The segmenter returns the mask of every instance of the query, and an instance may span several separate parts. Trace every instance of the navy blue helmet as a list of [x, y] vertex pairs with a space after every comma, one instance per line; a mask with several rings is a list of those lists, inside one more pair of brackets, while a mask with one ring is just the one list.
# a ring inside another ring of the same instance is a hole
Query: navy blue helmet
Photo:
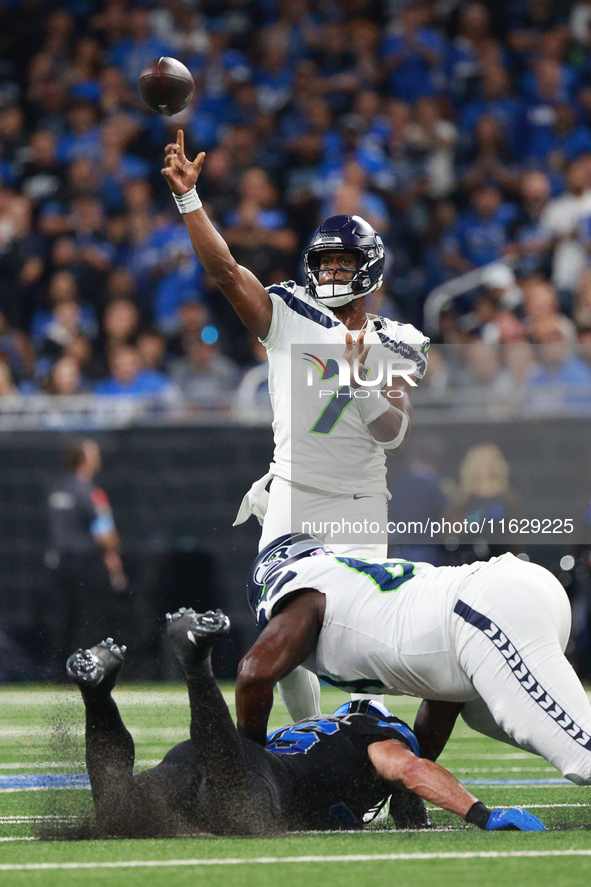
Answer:
[[303, 558], [316, 555], [329, 555], [333, 552], [322, 542], [312, 535], [302, 533], [298, 534], [286, 534], [274, 540], [260, 552], [252, 565], [247, 584], [247, 596], [248, 602], [260, 628], [264, 628], [270, 619], [271, 604], [280, 590], [280, 585], [275, 582], [281, 569]]
[[[385, 258], [384, 246], [381, 238], [371, 225], [358, 216], [340, 215], [329, 218], [319, 226], [303, 253], [307, 290], [315, 299], [329, 307], [339, 307], [361, 297], [366, 296], [379, 288], [383, 281]], [[352, 280], [342, 280], [320, 285], [318, 276], [321, 254], [328, 251], [352, 252], [358, 256], [358, 266]]]

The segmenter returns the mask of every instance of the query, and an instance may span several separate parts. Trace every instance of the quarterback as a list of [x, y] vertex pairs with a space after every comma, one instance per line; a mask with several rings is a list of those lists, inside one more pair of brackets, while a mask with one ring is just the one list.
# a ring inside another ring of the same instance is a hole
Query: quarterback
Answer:
[[426, 699], [415, 726], [423, 756], [435, 758], [442, 749], [459, 711], [472, 729], [540, 755], [576, 784], [591, 784], [591, 706], [583, 688], [563, 653], [570, 633], [571, 609], [563, 587], [549, 571], [508, 554], [462, 567], [441, 567], [399, 560], [372, 561], [336, 556], [320, 541], [304, 534], [277, 540], [257, 556], [249, 578], [248, 596], [262, 634], [241, 663], [236, 691], [239, 723], [251, 738], [263, 742], [274, 683], [301, 663], [332, 684], [350, 691], [406, 694]]
[[[382, 286], [385, 256], [382, 240], [370, 225], [357, 216], [335, 216], [320, 225], [303, 255], [307, 286], [288, 281], [265, 288], [248, 269], [239, 266], [202, 208], [195, 187], [206, 155], [201, 152], [192, 163], [185, 157], [183, 131], [178, 131], [177, 142], [166, 146], [165, 175], [187, 227], [196, 254], [245, 324], [266, 346], [269, 362], [269, 385], [273, 407], [275, 450], [269, 473], [254, 484], [242, 502], [236, 524], [255, 514], [263, 525], [260, 550], [276, 537], [302, 529], [300, 518], [330, 527], [345, 517], [350, 525], [370, 528], [365, 534], [329, 540], [340, 555], [387, 556], [387, 517], [386, 454], [402, 448], [409, 433], [412, 414], [411, 389], [425, 373], [429, 341], [412, 326], [365, 313], [365, 297]], [[293, 719], [318, 713], [318, 683], [296, 672], [291, 676], [292, 692], [283, 684], [284, 698]], [[370, 348], [388, 357], [389, 370], [398, 368], [404, 375], [390, 376], [383, 388], [365, 392], [365, 366]], [[349, 385], [344, 385], [335, 369], [339, 357], [350, 365]], [[306, 392], [295, 384], [297, 373], [305, 367], [313, 386]]]

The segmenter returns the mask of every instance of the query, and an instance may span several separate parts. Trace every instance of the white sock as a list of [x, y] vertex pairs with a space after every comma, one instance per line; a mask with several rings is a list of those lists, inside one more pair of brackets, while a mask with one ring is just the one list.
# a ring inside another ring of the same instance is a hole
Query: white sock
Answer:
[[318, 678], [311, 672], [299, 665], [295, 670], [278, 684], [279, 697], [286, 707], [293, 722], [320, 715], [320, 684]]

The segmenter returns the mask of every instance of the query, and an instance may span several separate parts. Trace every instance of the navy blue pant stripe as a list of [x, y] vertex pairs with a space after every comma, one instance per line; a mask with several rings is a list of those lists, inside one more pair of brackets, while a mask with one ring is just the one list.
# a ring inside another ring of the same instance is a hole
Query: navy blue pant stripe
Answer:
[[483, 631], [490, 628], [491, 624], [491, 620], [470, 607], [459, 599], [454, 607], [454, 612], [466, 621]]
[[505, 633], [488, 617], [471, 608], [459, 599], [454, 608], [454, 612], [467, 622], [481, 631], [499, 651], [504, 657], [509, 667], [518, 681], [530, 696], [560, 728], [576, 742], [585, 748], [591, 751], [591, 736], [584, 731], [562, 708], [535, 678], [526, 666], [518, 652]]

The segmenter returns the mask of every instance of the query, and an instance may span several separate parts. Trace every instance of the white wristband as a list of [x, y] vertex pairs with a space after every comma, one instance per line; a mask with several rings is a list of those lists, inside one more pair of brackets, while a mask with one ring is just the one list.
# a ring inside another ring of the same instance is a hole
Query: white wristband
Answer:
[[180, 196], [173, 193], [174, 199], [181, 214], [185, 214], [190, 213], [202, 207], [202, 203], [197, 193], [194, 185], [193, 188], [184, 194]]
[[409, 425], [409, 421], [406, 414], [402, 412], [402, 417], [400, 429], [398, 435], [393, 440], [384, 442], [385, 441], [376, 441], [383, 449], [389, 451], [394, 450], [401, 444], [403, 440]]
[[368, 391], [368, 397], [354, 397], [360, 413], [362, 421], [365, 425], [369, 425], [387, 411], [391, 405], [386, 398], [380, 395], [376, 397], [374, 393]]

